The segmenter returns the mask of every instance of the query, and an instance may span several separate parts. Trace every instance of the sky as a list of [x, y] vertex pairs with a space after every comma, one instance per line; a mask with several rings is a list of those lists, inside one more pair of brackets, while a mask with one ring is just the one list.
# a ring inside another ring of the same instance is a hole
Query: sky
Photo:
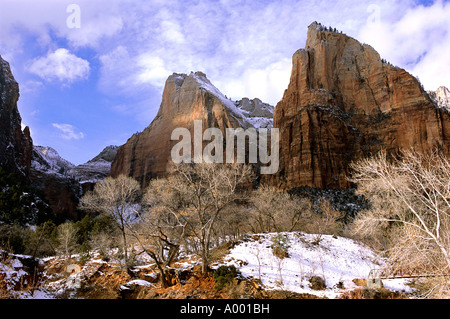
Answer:
[[77, 165], [87, 162], [108, 145], [122, 145], [135, 133], [143, 130], [151, 123], [158, 111], [166, 79], [173, 73], [186, 73], [202, 71], [221, 92], [234, 100], [239, 100], [244, 97], [260, 99], [275, 106], [289, 83], [292, 54], [305, 46], [308, 25], [314, 21], [337, 28], [352, 37], [375, 48], [383, 58], [417, 76], [428, 90], [435, 90], [442, 85], [450, 87], [450, 0], [393, 0], [378, 1], [344, 0], [340, 1], [278, 0], [251, 1], [237, 0], [180, 0], [0, 0], [0, 55], [9, 62], [20, 87], [19, 109], [23, 124], [29, 126], [35, 145], [50, 146], [57, 150], [61, 156]]

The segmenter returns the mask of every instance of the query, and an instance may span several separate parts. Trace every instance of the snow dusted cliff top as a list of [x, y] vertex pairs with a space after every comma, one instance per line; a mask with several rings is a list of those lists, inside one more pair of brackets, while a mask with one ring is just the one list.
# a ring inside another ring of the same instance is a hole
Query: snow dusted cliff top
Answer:
[[118, 146], [108, 146], [97, 156], [95, 158], [84, 164], [76, 166], [60, 156], [57, 151], [50, 147], [34, 146], [32, 164], [32, 169], [49, 174], [61, 177], [73, 178], [77, 180], [81, 183], [89, 182], [94, 183], [108, 176], [110, 172], [112, 162], [118, 149]]
[[435, 91], [428, 91], [428, 93], [432, 100], [441, 108], [445, 108], [449, 110], [450, 110], [450, 91], [447, 87], [443, 86], [441, 86]]
[[188, 77], [192, 77], [199, 85], [203, 89], [212, 94], [220, 100], [226, 108], [236, 118], [243, 128], [247, 128], [252, 127], [257, 129], [262, 128], [267, 128], [269, 129], [273, 127], [273, 117], [274, 107], [266, 103], [263, 103], [260, 99], [256, 98], [252, 100], [245, 98], [239, 101], [234, 101], [228, 98], [215, 87], [206, 76], [203, 72], [191, 72], [190, 75], [182, 74], [174, 74], [173, 76], [178, 78], [180, 81], [184, 81]]

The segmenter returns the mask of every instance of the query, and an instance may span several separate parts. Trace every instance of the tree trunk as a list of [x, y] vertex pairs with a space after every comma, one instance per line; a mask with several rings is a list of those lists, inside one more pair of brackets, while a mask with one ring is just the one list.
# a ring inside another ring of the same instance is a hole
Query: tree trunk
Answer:
[[122, 233], [123, 245], [124, 260], [125, 262], [125, 268], [127, 271], [128, 272], [129, 267], [128, 260], [127, 245], [126, 232], [123, 217], [123, 215], [120, 215], [121, 226], [120, 227]]
[[206, 243], [202, 243], [202, 256], [201, 254], [202, 260], [202, 266], [201, 271], [202, 269], [202, 274], [206, 274], [208, 270], [208, 253], [207, 248], [205, 244]]

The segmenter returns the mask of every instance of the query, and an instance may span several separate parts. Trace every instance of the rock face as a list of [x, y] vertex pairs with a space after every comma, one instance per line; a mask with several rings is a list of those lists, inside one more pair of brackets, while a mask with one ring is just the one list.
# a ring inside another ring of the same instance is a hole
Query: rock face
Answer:
[[450, 110], [450, 90], [444, 86], [440, 86], [436, 91], [428, 91], [428, 93], [431, 98], [440, 108], [444, 108], [448, 110]]
[[133, 135], [119, 150], [111, 168], [111, 176], [116, 177], [121, 174], [133, 177], [145, 186], [149, 183], [150, 179], [165, 176], [171, 161], [171, 149], [180, 141], [171, 141], [172, 131], [176, 128], [187, 128], [193, 137], [194, 120], [201, 120], [203, 129], [215, 127], [223, 132], [227, 128], [271, 128], [273, 124], [273, 107], [257, 99], [253, 100], [245, 99], [235, 102], [227, 98], [216, 88], [210, 82], [202, 72], [187, 74], [173, 74], [166, 82], [161, 104], [158, 114], [151, 124], [142, 133]]
[[50, 147], [46, 147], [34, 145], [33, 147], [32, 168], [33, 170], [44, 171], [48, 173], [64, 175], [69, 175], [67, 174], [71, 169], [75, 168], [75, 165], [64, 159], [60, 156], [56, 150]]
[[32, 186], [43, 194], [49, 203], [54, 213], [61, 218], [78, 219], [80, 216], [77, 208], [79, 200], [82, 194], [82, 190], [79, 183], [73, 177], [69, 175], [69, 171], [75, 167], [75, 165], [64, 159], [59, 155], [57, 151], [50, 147], [34, 146], [33, 153], [30, 178]]
[[50, 147], [34, 146], [33, 151], [33, 156], [31, 168], [31, 182], [33, 187], [41, 191], [49, 202], [54, 213], [59, 216], [64, 218], [77, 219], [81, 217], [80, 213], [77, 208], [80, 199], [86, 191], [92, 189], [96, 182], [107, 177], [110, 172], [112, 160], [113, 161], [118, 148], [117, 146], [108, 146], [98, 155], [87, 163], [76, 166], [60, 156], [57, 151]]
[[8, 63], [0, 57], [0, 164], [6, 171], [14, 173], [20, 178], [27, 180], [30, 172], [32, 152], [32, 141], [29, 129], [27, 126], [22, 132], [21, 121], [21, 117], [18, 110], [17, 104], [19, 97], [19, 86], [13, 76]]
[[79, 165], [70, 169], [68, 173], [79, 181], [80, 184], [94, 184], [98, 181], [103, 179], [109, 176], [111, 169], [112, 162], [114, 161], [116, 155], [119, 148], [118, 146], [109, 146], [104, 149], [95, 157], [91, 160], [84, 164]]
[[450, 148], [450, 118], [446, 110], [437, 107], [423, 89], [417, 79], [403, 70], [385, 62], [373, 48], [341, 33], [327, 31], [319, 24], [315, 22], [309, 26], [306, 48], [296, 52], [293, 57], [293, 67], [289, 86], [274, 112], [274, 127], [280, 129], [280, 169], [277, 174], [268, 177], [269, 183], [284, 188], [307, 186], [321, 188], [345, 188], [350, 186], [346, 178], [349, 172], [349, 164], [353, 161], [377, 152], [382, 149], [392, 153], [402, 148], [414, 148], [422, 153], [437, 146], [448, 155]]

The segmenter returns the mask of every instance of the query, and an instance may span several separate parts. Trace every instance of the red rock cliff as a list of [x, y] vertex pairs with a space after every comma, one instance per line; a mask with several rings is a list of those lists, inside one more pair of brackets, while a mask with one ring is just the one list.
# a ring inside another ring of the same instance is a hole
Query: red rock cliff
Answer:
[[325, 31], [321, 25], [315, 22], [309, 26], [306, 48], [296, 52], [293, 57], [293, 67], [289, 86], [274, 112], [274, 127], [280, 128], [280, 169], [278, 174], [268, 177], [269, 182], [283, 188], [291, 188], [304, 185], [313, 187], [326, 188], [348, 187], [349, 162], [384, 149], [389, 152], [394, 152], [399, 149], [412, 147], [423, 152], [435, 147], [441, 148], [445, 153], [449, 154], [450, 117], [447, 111], [437, 108], [423, 89], [417, 79], [404, 70], [386, 63], [373, 48], [341, 33]]
[[166, 176], [171, 160], [171, 149], [180, 141], [171, 141], [172, 131], [176, 128], [187, 128], [193, 137], [194, 120], [201, 120], [203, 130], [214, 127], [219, 129], [223, 132], [227, 128], [271, 127], [273, 122], [272, 116], [274, 108], [256, 99], [250, 102], [247, 98], [238, 102], [234, 102], [228, 99], [213, 86], [203, 73], [197, 72], [189, 75], [183, 74], [174, 74], [167, 79], [159, 112], [151, 124], [141, 134], [136, 134], [129, 139], [126, 144], [120, 147], [111, 168], [111, 176], [116, 177], [121, 174], [134, 177], [144, 186], [148, 185], [150, 179]]

